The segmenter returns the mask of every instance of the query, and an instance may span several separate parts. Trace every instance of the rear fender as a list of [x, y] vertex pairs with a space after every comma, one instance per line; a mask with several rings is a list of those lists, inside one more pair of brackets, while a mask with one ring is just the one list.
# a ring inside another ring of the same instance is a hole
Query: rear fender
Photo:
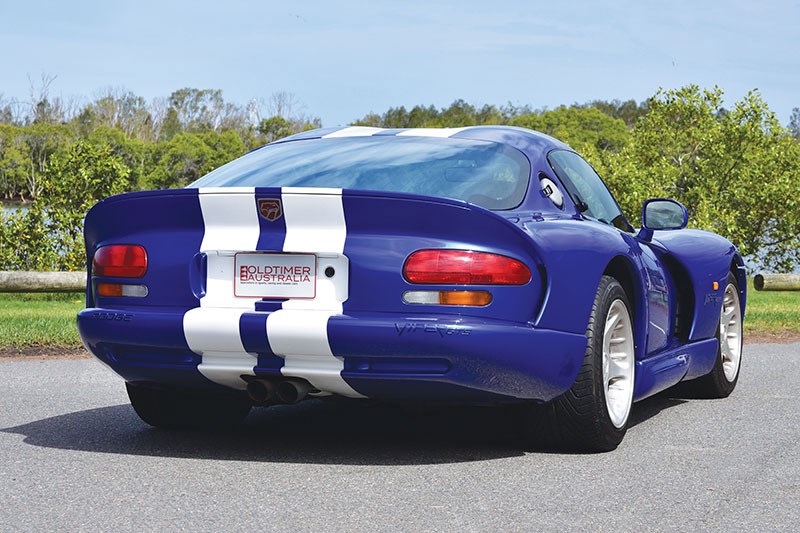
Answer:
[[[544, 282], [541, 273], [541, 256], [529, 237], [516, 225], [495, 213], [477, 206], [454, 200], [389, 193], [375, 193], [345, 190], [342, 199], [347, 232], [344, 254], [350, 258], [350, 294], [344, 305], [345, 313], [374, 311], [418, 314], [446, 314], [467, 315], [526, 323], [531, 322], [538, 311], [542, 300]], [[403, 278], [402, 269], [409, 254], [421, 249], [460, 249], [494, 253], [520, 260], [528, 266], [532, 275], [531, 282], [522, 286], [460, 286], [411, 284]], [[402, 303], [402, 293], [409, 290], [449, 290], [466, 288], [490, 291], [494, 300], [486, 307], [411, 305]]]
[[547, 277], [544, 301], [540, 314], [536, 317], [535, 326], [585, 335], [593, 303], [600, 280], [613, 261], [623, 261], [629, 275], [634, 292], [632, 304], [634, 308], [634, 321], [636, 325], [636, 357], [644, 357], [646, 343], [647, 305], [643, 298], [642, 270], [639, 246], [632, 236], [622, 233], [615, 228], [591, 221], [572, 219], [560, 219], [525, 223], [524, 228], [528, 231], [539, 251]]

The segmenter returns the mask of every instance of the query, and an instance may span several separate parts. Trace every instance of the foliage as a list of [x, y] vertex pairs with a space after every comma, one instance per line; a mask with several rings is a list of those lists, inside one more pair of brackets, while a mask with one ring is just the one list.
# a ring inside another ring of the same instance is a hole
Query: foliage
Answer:
[[353, 123], [355, 125], [390, 128], [447, 127], [456, 127], [476, 125], [489, 125], [506, 124], [514, 117], [525, 112], [531, 112], [528, 108], [518, 108], [510, 104], [499, 108], [491, 105], [484, 105], [479, 108], [460, 99], [453, 102], [450, 106], [438, 110], [433, 106], [425, 106], [417, 105], [409, 111], [403, 106], [390, 108], [382, 115], [371, 113]]
[[[515, 105], [474, 105], [460, 99], [443, 108], [427, 105], [391, 107], [382, 114], [369, 113], [354, 124], [381, 127], [451, 127], [492, 124], [507, 124], [531, 128], [553, 135], [582, 153], [604, 177], [633, 223], [638, 223], [640, 206], [647, 197], [674, 196], [691, 209], [691, 225], [718, 232], [735, 242], [753, 265], [773, 270], [790, 270], [800, 259], [800, 216], [796, 192], [800, 183], [800, 110], [795, 109], [788, 129], [781, 127], [756, 91], [729, 109], [723, 108], [722, 91], [690, 87], [660, 92], [646, 102], [597, 100], [548, 110]], [[292, 94], [275, 92], [268, 101], [254, 100], [242, 107], [225, 101], [219, 90], [186, 88], [150, 102], [122, 89], [108, 89], [82, 107], [47, 93], [53, 77], [44, 77], [28, 103], [0, 98], [0, 193], [5, 201], [35, 201], [29, 209], [2, 215], [0, 268], [48, 269], [81, 267], [80, 219], [98, 198], [132, 189], [183, 187], [215, 168], [263, 144], [321, 125], [318, 118], [306, 116]]]
[[213, 132], [199, 133], [180, 133], [167, 142], [158, 144], [153, 151], [154, 163], [152, 172], [144, 180], [144, 188], [160, 189], [185, 186], [217, 167], [246, 153], [249, 149], [235, 130], [219, 134]]
[[624, 121], [620, 119], [612, 117], [593, 107], [570, 107], [562, 106], [552, 110], [527, 114], [516, 117], [510, 121], [511, 125], [533, 129], [553, 136], [579, 150], [588, 145], [601, 150], [619, 151], [627, 144], [629, 137], [629, 132]]
[[118, 131], [128, 137], [153, 140], [151, 126], [153, 122], [153, 114], [149, 109], [145, 99], [130, 92], [123, 92], [110, 90], [86, 106], [74, 120], [75, 125], [84, 136], [90, 134], [99, 128]]
[[645, 198], [656, 196], [673, 197], [690, 208], [690, 225], [718, 233], [730, 239], [754, 265], [771, 270], [791, 270], [799, 258], [800, 206], [796, 193], [800, 188], [800, 147], [780, 124], [757, 92], [751, 92], [729, 111], [722, 113], [722, 93], [721, 89], [701, 90], [695, 85], [676, 90], [662, 91], [648, 102], [649, 111], [632, 133], [630, 142], [618, 155], [596, 154], [592, 163], [600, 169], [623, 208], [637, 223], [640, 206]]
[[642, 102], [637, 104], [635, 100], [622, 101], [618, 100], [607, 101], [601, 100], [595, 100], [586, 104], [574, 106], [580, 108], [593, 108], [613, 118], [623, 120], [629, 128], [635, 126], [639, 119], [646, 115], [648, 110], [648, 105], [647, 101]]
[[792, 113], [788, 127], [791, 134], [796, 140], [800, 140], [800, 108], [794, 107]]
[[0, 125], [0, 191], [2, 191], [3, 198], [7, 200], [25, 193], [22, 191], [27, 191], [26, 180], [29, 170], [29, 161], [27, 147], [20, 136], [16, 134], [17, 128], [5, 125]]
[[28, 210], [3, 215], [3, 224], [0, 236], [0, 263], [5, 270], [79, 270], [85, 268], [85, 255], [83, 245], [83, 218], [88, 210], [101, 199], [129, 190], [128, 178], [130, 171], [120, 158], [112, 155], [109, 146], [98, 147], [84, 142], [78, 142], [67, 151], [51, 158], [44, 176], [41, 194]]

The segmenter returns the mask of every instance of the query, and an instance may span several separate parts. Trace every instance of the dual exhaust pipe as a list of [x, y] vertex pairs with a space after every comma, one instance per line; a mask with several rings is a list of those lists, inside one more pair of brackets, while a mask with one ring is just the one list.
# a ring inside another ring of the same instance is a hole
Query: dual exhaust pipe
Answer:
[[255, 405], [267, 405], [276, 401], [280, 403], [289, 404], [294, 404], [299, 402], [306, 398], [309, 393], [313, 390], [310, 384], [306, 381], [298, 379], [275, 380], [263, 379], [250, 379], [248, 382], [246, 392]]

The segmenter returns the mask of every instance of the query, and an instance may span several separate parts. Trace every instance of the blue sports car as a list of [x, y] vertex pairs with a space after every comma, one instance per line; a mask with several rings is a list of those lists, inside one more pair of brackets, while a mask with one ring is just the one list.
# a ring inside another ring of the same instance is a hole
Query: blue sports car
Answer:
[[78, 328], [88, 350], [124, 378], [133, 407], [144, 421], [156, 427], [186, 427], [240, 422], [253, 407], [331, 396], [403, 402], [448, 402], [478, 404], [518, 404], [532, 435], [557, 436], [562, 445], [589, 450], [613, 450], [624, 438], [633, 403], [686, 380], [699, 395], [725, 398], [735, 387], [740, 369], [746, 284], [743, 261], [734, 244], [715, 234], [686, 228], [688, 211], [672, 199], [650, 199], [643, 204], [641, 230], [633, 229], [596, 171], [570, 147], [548, 136], [525, 129], [493, 126], [444, 129], [389, 129], [350, 127], [309, 131], [269, 144], [210, 173], [184, 189], [127, 193], [104, 200], [91, 209], [85, 220], [88, 277], [87, 308], [78, 314]]

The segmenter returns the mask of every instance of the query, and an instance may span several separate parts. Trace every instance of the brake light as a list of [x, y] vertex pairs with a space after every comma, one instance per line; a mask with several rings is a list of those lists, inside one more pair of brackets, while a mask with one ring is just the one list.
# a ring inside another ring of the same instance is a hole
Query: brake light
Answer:
[[131, 278], [139, 278], [143, 277], [147, 269], [147, 254], [144, 247], [136, 245], [108, 245], [97, 249], [94, 255], [92, 270], [94, 276], [101, 276]]
[[403, 274], [406, 280], [415, 284], [479, 285], [524, 285], [530, 281], [531, 275], [530, 269], [520, 261], [504, 256], [491, 253], [459, 250], [420, 250], [411, 254], [407, 259], [403, 268]]

